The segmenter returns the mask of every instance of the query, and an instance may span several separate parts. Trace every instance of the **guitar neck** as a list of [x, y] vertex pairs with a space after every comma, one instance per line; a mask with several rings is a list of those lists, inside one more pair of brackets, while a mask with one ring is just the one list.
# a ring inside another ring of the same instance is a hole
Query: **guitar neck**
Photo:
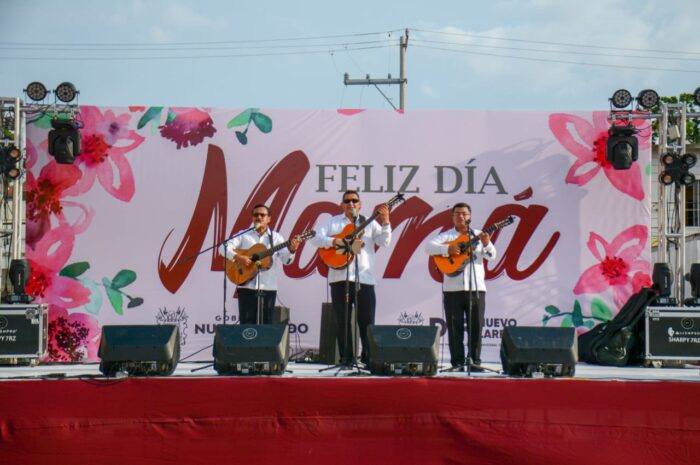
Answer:
[[379, 214], [379, 212], [374, 212], [370, 217], [366, 219], [358, 225], [353, 233], [355, 237], [361, 234], [364, 229], [373, 221], [376, 219]]
[[[465, 243], [460, 243], [466, 245], [464, 246], [472, 247], [477, 244], [480, 240], [480, 239], [476, 234], [471, 240]], [[481, 231], [490, 234], [500, 228], [499, 227], [498, 225], [493, 225], [485, 228]]]
[[272, 247], [257, 255], [258, 258], [261, 259], [265, 258], [286, 247], [288, 247], [292, 240], [288, 240], [284, 242], [276, 245]]

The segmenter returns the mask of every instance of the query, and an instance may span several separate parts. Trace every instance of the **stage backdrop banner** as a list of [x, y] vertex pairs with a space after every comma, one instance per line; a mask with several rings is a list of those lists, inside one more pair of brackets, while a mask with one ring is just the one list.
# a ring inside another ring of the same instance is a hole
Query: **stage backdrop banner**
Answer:
[[[423, 249], [427, 240], [452, 226], [451, 206], [462, 201], [472, 205], [473, 228], [481, 229], [512, 215], [515, 222], [491, 235], [499, 256], [487, 264], [487, 300], [483, 359], [496, 362], [503, 328], [515, 325], [573, 326], [581, 333], [613, 316], [632, 293], [651, 282], [650, 128], [648, 122], [639, 123], [639, 159], [627, 170], [615, 170], [605, 158], [608, 133], [607, 112], [555, 113], [529, 112], [302, 110], [81, 106], [79, 116], [82, 151], [71, 166], [58, 164], [48, 152], [49, 115], [27, 122], [27, 255], [32, 271], [28, 290], [50, 306], [50, 359], [66, 361], [95, 361], [102, 324], [179, 324], [182, 334], [182, 354], [194, 360], [210, 360], [215, 324], [238, 322], [237, 301], [230, 281], [224, 290], [224, 262], [213, 245], [251, 225], [251, 208], [260, 202], [271, 206], [273, 228], [287, 238], [321, 224], [340, 211], [341, 192], [352, 188], [361, 192], [364, 216], [399, 192], [407, 198], [390, 214], [393, 231], [391, 246], [377, 250], [377, 324], [438, 325], [445, 332], [440, 277]], [[313, 246], [305, 242], [279, 280], [278, 304], [290, 307], [293, 350], [319, 347], [321, 304], [328, 300], [327, 271]]]

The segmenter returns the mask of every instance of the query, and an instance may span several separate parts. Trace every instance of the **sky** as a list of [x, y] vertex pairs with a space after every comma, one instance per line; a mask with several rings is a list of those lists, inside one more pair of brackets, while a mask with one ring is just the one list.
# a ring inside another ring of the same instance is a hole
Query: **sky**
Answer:
[[72, 82], [80, 91], [79, 104], [118, 106], [155, 105], [236, 108], [352, 108], [389, 109], [399, 105], [399, 87], [386, 85], [378, 86], [390, 102], [373, 86], [344, 86], [344, 72], [352, 78], [399, 76], [400, 37], [408, 28], [406, 109], [515, 110], [608, 110], [608, 99], [618, 88], [626, 88], [633, 94], [650, 87], [662, 95], [676, 95], [700, 88], [700, 41], [697, 34], [700, 3], [696, 0], [588, 0], [579, 2], [550, 0], [438, 1], [388, 1], [274, 0], [267, 1], [181, 0], [0, 0], [0, 97], [21, 97], [28, 82], [41, 81], [51, 90], [64, 81]]

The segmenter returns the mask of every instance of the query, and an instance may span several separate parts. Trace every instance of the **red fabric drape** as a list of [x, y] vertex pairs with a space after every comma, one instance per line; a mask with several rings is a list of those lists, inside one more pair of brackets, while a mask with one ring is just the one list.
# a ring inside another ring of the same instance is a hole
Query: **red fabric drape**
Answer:
[[13, 464], [283, 464], [296, 463], [313, 464], [441, 464], [448, 463], [479, 464], [684, 464], [699, 463], [700, 447], [700, 383], [572, 380], [462, 379], [386, 379], [222, 378], [182, 378], [130, 379], [114, 382], [72, 380], [50, 381], [0, 381], [0, 464]]

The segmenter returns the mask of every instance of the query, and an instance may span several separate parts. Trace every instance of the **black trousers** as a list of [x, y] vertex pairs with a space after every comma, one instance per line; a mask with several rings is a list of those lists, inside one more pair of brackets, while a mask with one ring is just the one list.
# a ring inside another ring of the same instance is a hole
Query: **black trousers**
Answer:
[[[368, 360], [368, 348], [367, 329], [369, 325], [374, 323], [375, 317], [376, 296], [373, 285], [360, 284], [357, 298], [355, 303], [355, 283], [350, 281], [349, 292], [349, 300], [347, 320], [345, 313], [345, 281], [330, 283], [332, 305], [336, 315], [336, 332], [338, 341], [341, 363], [351, 362], [357, 352], [352, 337], [352, 317], [353, 311], [357, 310], [357, 320], [360, 338], [362, 344], [361, 361], [366, 364]], [[346, 342], [350, 351], [346, 354]]]
[[[257, 290], [242, 288], [237, 288], [239, 312], [240, 324], [257, 324]], [[273, 313], [276, 300], [276, 291], [263, 290], [262, 319], [259, 324], [271, 324]]]
[[446, 314], [451, 364], [456, 366], [465, 364], [464, 332], [466, 314], [468, 334], [469, 353], [473, 362], [479, 364], [481, 360], [481, 341], [485, 310], [485, 292], [481, 291], [475, 292], [457, 291], [455, 292], [443, 292], [443, 302]]

